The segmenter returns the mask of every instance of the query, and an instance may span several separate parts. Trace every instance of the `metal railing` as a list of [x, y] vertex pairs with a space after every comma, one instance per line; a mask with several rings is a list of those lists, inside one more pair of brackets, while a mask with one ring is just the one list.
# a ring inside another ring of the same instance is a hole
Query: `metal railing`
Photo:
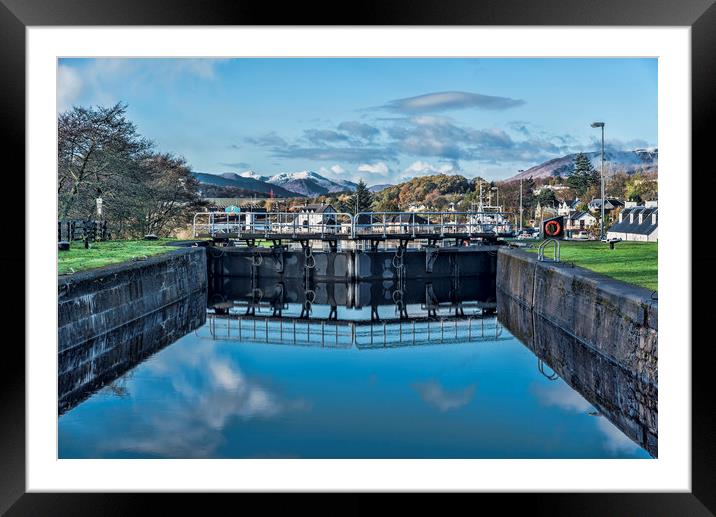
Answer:
[[[560, 262], [560, 241], [554, 238], [544, 240], [539, 246], [538, 249], [538, 261], [549, 262]], [[549, 259], [545, 258], [545, 248], [549, 243], [553, 244], [553, 258]]]
[[261, 237], [269, 239], [278, 235], [299, 239], [303, 236], [317, 236], [324, 237], [341, 235], [351, 236], [353, 225], [353, 216], [348, 213], [331, 212], [327, 213], [264, 212], [247, 212], [233, 213], [211, 212], [199, 212], [194, 215], [193, 227], [194, 237], [207, 236], [215, 238], [228, 237], [240, 239], [244, 237]]
[[466, 235], [489, 234], [505, 234], [511, 231], [512, 225], [507, 221], [511, 214], [504, 212], [448, 212], [361, 212], [354, 217], [353, 230], [353, 237], [369, 237], [375, 235], [386, 237], [393, 234], [409, 235], [413, 237], [424, 235], [447, 236], [454, 234]]
[[413, 237], [431, 237], [508, 235], [514, 227], [508, 220], [512, 213], [504, 212], [361, 212], [354, 216], [348, 213], [272, 212], [243, 212], [237, 213], [201, 212], [195, 214], [193, 222], [194, 237], [209, 236], [215, 238], [228, 237], [240, 239], [244, 237], [272, 239], [280, 235], [296, 239], [303, 237], [336, 237], [356, 239], [376, 237], [387, 238], [391, 236]]

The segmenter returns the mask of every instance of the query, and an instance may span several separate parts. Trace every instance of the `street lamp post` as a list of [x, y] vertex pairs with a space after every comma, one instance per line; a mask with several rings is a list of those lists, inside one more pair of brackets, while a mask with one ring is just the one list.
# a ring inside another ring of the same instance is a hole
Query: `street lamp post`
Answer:
[[593, 122], [591, 125], [592, 128], [601, 128], [601, 170], [600, 174], [601, 192], [601, 207], [600, 230], [600, 240], [605, 239], [604, 229], [605, 207], [605, 201], [604, 197], [605, 195], [604, 172], [604, 132], [605, 122]]
[[[520, 196], [519, 200], [520, 208], [519, 206], [520, 217], [520, 221], [519, 228], [520, 232], [522, 231], [523, 227], [523, 192], [522, 188], [523, 184], [523, 178], [520, 178]], [[522, 173], [524, 171], [519, 169], [518, 173]]]

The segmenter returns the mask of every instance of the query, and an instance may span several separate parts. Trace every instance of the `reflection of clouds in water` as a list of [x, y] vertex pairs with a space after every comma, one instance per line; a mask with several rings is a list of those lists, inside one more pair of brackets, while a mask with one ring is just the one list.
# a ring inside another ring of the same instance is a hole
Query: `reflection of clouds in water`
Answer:
[[[576, 391], [562, 381], [558, 381], [547, 384], [533, 384], [531, 389], [542, 406], [556, 406], [563, 409], [579, 413], [585, 413], [595, 411], [593, 406]], [[615, 455], [619, 453], [629, 453], [637, 451], [640, 447], [621, 431], [604, 416], [600, 415], [596, 418], [597, 429], [602, 433], [604, 450], [610, 454]]]
[[[151, 412], [143, 409], [132, 412], [132, 419], [124, 438], [111, 444], [111, 450], [130, 450], [171, 457], [209, 457], [223, 441], [222, 431], [229, 419], [238, 417], [246, 420], [275, 417], [290, 411], [307, 410], [310, 406], [303, 400], [286, 401], [254, 380], [248, 378], [230, 358], [221, 357], [213, 343], [203, 343], [200, 347], [190, 348], [184, 347], [166, 351], [143, 365], [153, 378], [158, 377], [169, 382], [173, 389], [167, 391], [163, 386], [152, 383], [133, 389], [140, 396], [134, 401], [136, 405], [142, 405], [145, 399], [153, 408]], [[159, 394], [149, 392], [158, 389]]]
[[609, 420], [602, 416], [598, 418], [597, 426], [604, 436], [604, 449], [610, 454], [616, 455], [620, 453], [631, 453], [640, 449], [640, 447], [628, 437], [624, 434], [613, 424]]
[[440, 385], [440, 383], [434, 380], [430, 380], [422, 383], [414, 383], [412, 387], [426, 403], [444, 412], [452, 409], [456, 409], [466, 405], [474, 398], [475, 388], [474, 384], [468, 386], [462, 390], [448, 391]]
[[531, 389], [542, 406], [556, 406], [568, 410], [576, 412], [585, 412], [592, 409], [592, 405], [577, 392], [561, 381], [557, 381], [549, 384], [533, 384]]

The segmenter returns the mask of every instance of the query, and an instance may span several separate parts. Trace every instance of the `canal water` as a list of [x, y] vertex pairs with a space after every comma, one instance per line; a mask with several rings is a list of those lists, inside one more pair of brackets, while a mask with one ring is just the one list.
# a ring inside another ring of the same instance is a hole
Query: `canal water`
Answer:
[[59, 458], [651, 458], [648, 454], [510, 333], [494, 314], [495, 299], [469, 299], [480, 295], [476, 279], [463, 278], [456, 284], [413, 282], [407, 290], [392, 280], [365, 285], [335, 284], [306, 288], [300, 285], [242, 286], [208, 294], [212, 305], [205, 325], [170, 344], [59, 417]]

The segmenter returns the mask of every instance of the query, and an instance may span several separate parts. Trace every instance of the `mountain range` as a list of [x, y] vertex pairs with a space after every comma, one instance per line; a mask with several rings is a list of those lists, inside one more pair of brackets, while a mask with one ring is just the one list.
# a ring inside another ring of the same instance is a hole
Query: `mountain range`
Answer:
[[[653, 147], [648, 149], [638, 149], [627, 151], [605, 151], [605, 177], [620, 171], [628, 173], [633, 173], [640, 170], [647, 172], [656, 172], [658, 168], [658, 149]], [[547, 161], [523, 171], [505, 181], [533, 178], [535, 179], [555, 176], [568, 177], [573, 170], [574, 160], [577, 154], [575, 153]], [[601, 164], [601, 152], [586, 152], [596, 170], [600, 170]]]
[[346, 180], [335, 180], [327, 178], [314, 171], [304, 171], [280, 173], [272, 176], [265, 176], [249, 170], [240, 173], [230, 172], [219, 174], [212, 174], [197, 172], [192, 173], [201, 184], [228, 189], [239, 189], [259, 194], [268, 194], [272, 192], [275, 197], [294, 197], [299, 196], [312, 197], [324, 194], [356, 190], [356, 184]]
[[[330, 179], [314, 171], [307, 170], [295, 172], [285, 172], [270, 176], [260, 174], [251, 170], [238, 173], [230, 172], [215, 174], [197, 172], [193, 173], [201, 185], [200, 189], [206, 197], [224, 197], [245, 196], [257, 194], [263, 197], [272, 194], [276, 197], [312, 197], [333, 193], [354, 191], [357, 185], [349, 180]], [[620, 171], [631, 173], [641, 170], [647, 172], [656, 172], [658, 168], [658, 149], [651, 148], [626, 151], [605, 151], [605, 175], [610, 175]], [[533, 178], [547, 178], [553, 176], [567, 177], [572, 173], [576, 153], [552, 159], [521, 172], [505, 181]], [[590, 158], [595, 169], [599, 170], [601, 165], [601, 152], [590, 152], [585, 154]], [[390, 184], [372, 185], [369, 190], [376, 193], [390, 186]]]

